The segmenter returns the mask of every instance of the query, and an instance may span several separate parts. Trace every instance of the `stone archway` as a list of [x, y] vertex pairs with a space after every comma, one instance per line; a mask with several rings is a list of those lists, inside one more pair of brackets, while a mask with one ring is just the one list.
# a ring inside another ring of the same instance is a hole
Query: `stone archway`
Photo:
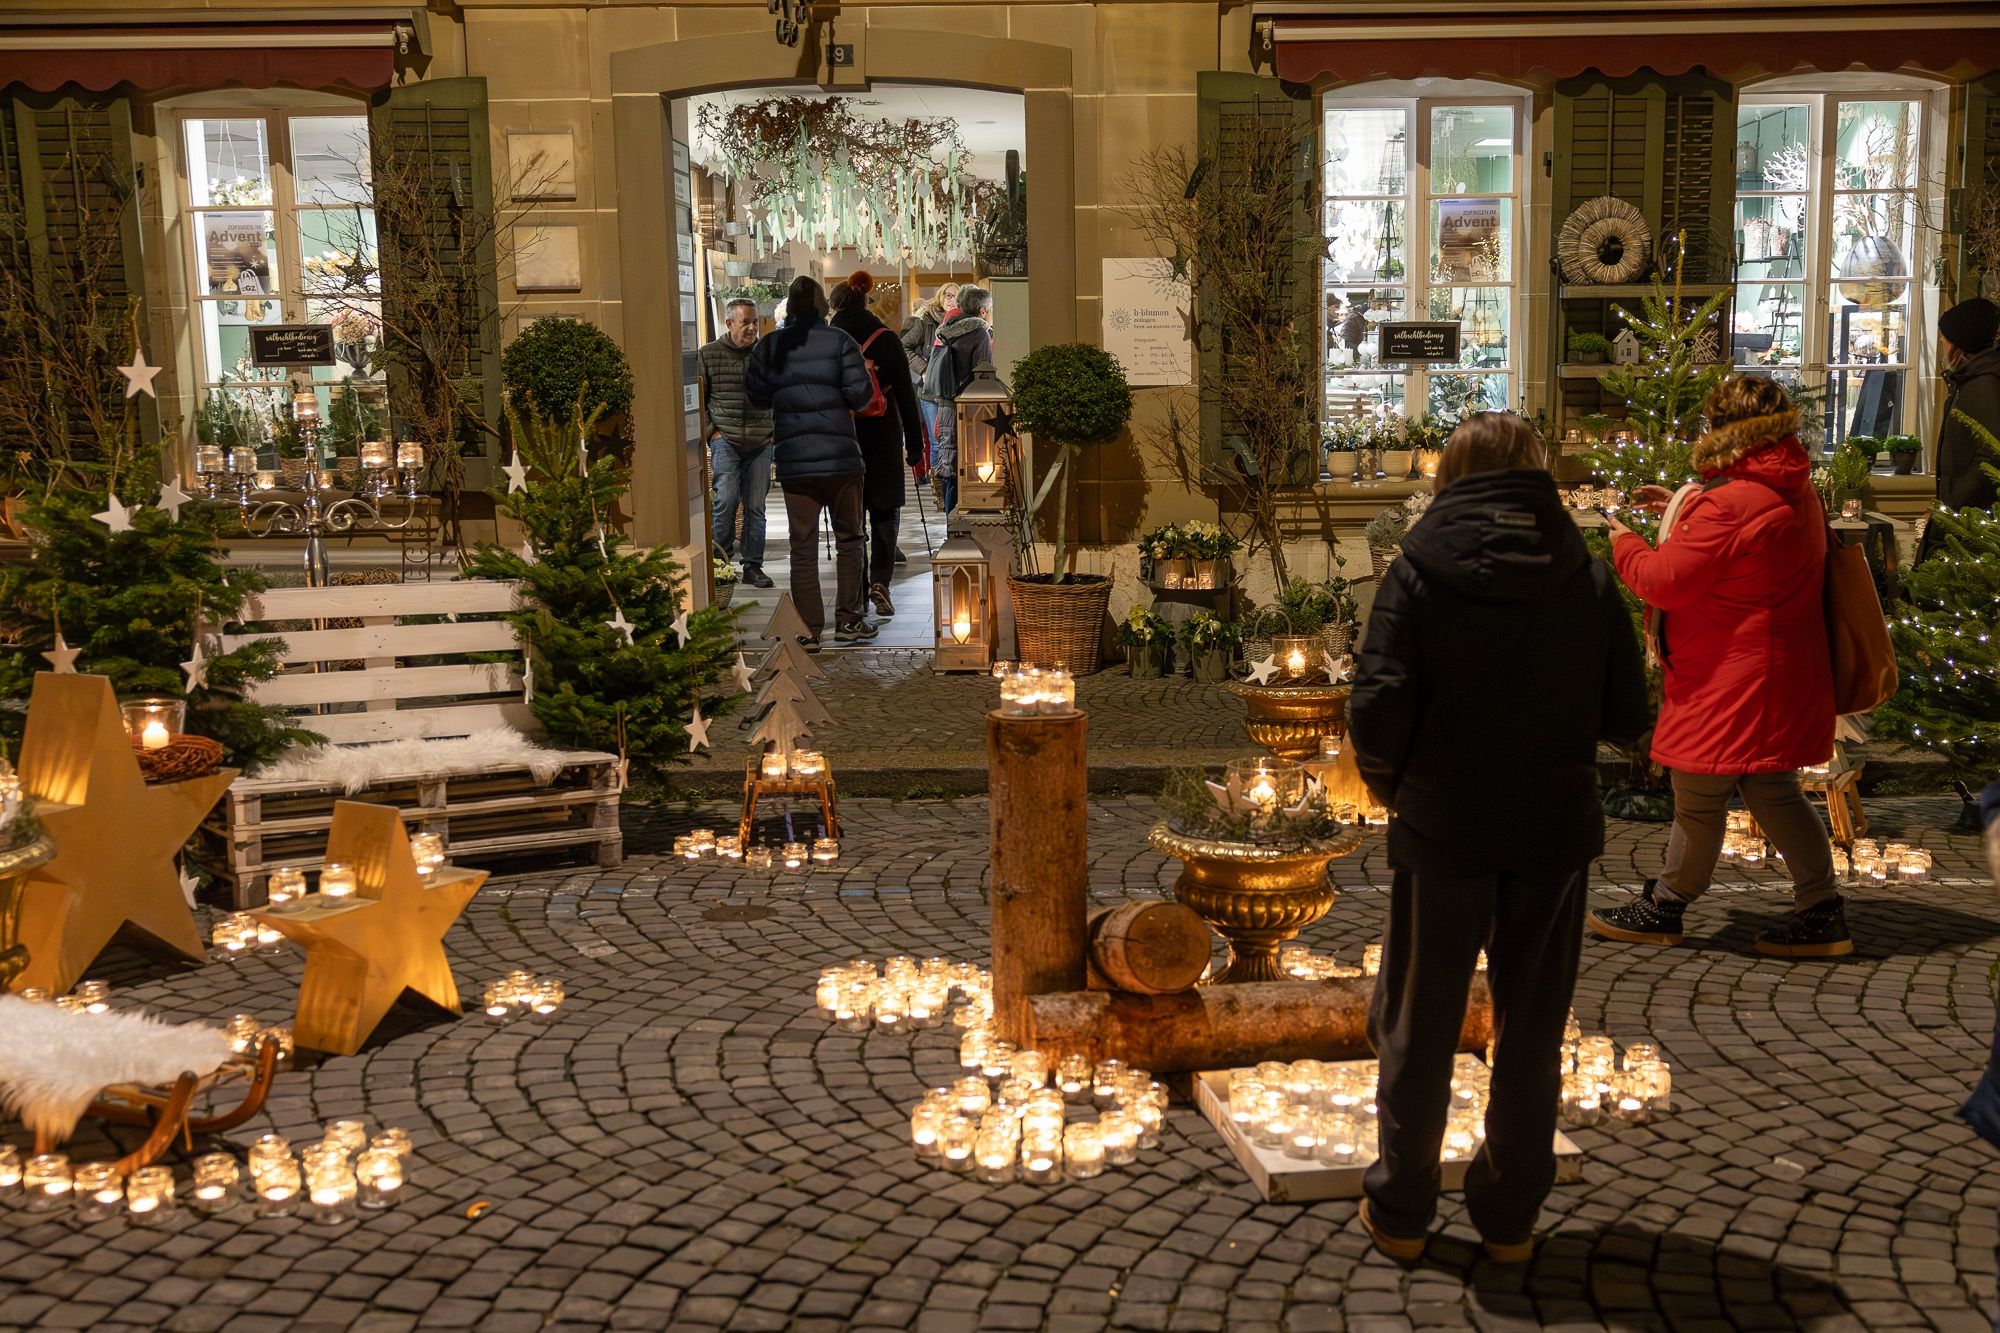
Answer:
[[[700, 540], [698, 469], [681, 428], [684, 408], [678, 274], [674, 256], [671, 99], [728, 88], [812, 83], [799, 77], [796, 51], [780, 46], [762, 29], [641, 46], [613, 53], [610, 60], [624, 346], [635, 368], [635, 417], [640, 424], [632, 494], [635, 536], [642, 544], [684, 545]], [[1071, 53], [1066, 47], [958, 32], [868, 27], [856, 47], [860, 79], [986, 88], [1023, 94], [1028, 156], [1037, 177], [1029, 198], [1028, 234], [1034, 269], [1030, 290], [1030, 342], [1037, 345], [1076, 337], [1075, 227]]]

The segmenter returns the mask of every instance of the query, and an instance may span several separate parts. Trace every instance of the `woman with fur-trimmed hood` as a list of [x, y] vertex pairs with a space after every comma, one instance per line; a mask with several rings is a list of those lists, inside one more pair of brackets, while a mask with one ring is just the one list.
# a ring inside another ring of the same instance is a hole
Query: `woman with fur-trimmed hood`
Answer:
[[[1828, 956], [1852, 952], [1826, 829], [1801, 792], [1798, 769], [1827, 762], [1833, 750], [1835, 720], [1831, 665], [1822, 599], [1829, 537], [1824, 511], [1811, 480], [1811, 462], [1799, 441], [1800, 416], [1778, 384], [1757, 376], [1733, 376], [1716, 388], [1703, 409], [1711, 428], [1692, 449], [1701, 488], [1670, 513], [1657, 548], [1612, 518], [1617, 575], [1656, 613], [1665, 693], [1650, 749], [1653, 760], [1671, 771], [1676, 807], [1665, 867], [1632, 905], [1593, 913], [1588, 924], [1599, 935], [1628, 942], [1679, 944], [1683, 910], [1707, 889], [1722, 848], [1729, 800], [1739, 793], [1794, 878], [1794, 913], [1758, 938], [1758, 951], [1785, 956]], [[1663, 487], [1647, 487], [1634, 500], [1655, 505], [1668, 499]]]

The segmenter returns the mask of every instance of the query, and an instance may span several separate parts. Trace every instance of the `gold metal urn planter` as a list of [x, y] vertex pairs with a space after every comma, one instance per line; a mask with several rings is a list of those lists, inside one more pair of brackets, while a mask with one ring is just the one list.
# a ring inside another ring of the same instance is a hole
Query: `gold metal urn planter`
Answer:
[[1223, 688], [1246, 701], [1245, 731], [1251, 741], [1283, 757], [1300, 760], [1319, 757], [1323, 736], [1339, 736], [1345, 732], [1345, 707], [1352, 688], [1350, 684], [1309, 684], [1261, 685], [1245, 682], [1229, 682]]
[[17, 837], [13, 843], [0, 852], [0, 992], [5, 992], [16, 976], [26, 969], [29, 959], [27, 950], [19, 941], [19, 921], [21, 902], [21, 889], [30, 872], [53, 859], [55, 849], [52, 842], [44, 835], [30, 831], [26, 837]]
[[1189, 836], [1161, 823], [1150, 832], [1151, 845], [1185, 863], [1173, 891], [1174, 899], [1192, 909], [1225, 938], [1231, 949], [1231, 965], [1214, 980], [1217, 984], [1285, 980], [1277, 962], [1278, 947], [1327, 914], [1337, 894], [1325, 875], [1330, 861], [1357, 849], [1363, 830], [1349, 826], [1333, 837], [1304, 844], [1273, 845]]

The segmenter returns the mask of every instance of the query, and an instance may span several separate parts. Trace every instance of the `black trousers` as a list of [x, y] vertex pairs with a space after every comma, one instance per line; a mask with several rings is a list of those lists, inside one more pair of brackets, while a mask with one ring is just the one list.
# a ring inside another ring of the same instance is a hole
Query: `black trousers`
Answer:
[[893, 580], [900, 514], [900, 508], [883, 510], [869, 509], [868, 514], [869, 541], [868, 582], [872, 585], [889, 586]]
[[1381, 967], [1371, 1008], [1370, 1035], [1380, 1060], [1378, 1160], [1367, 1170], [1364, 1187], [1378, 1225], [1395, 1236], [1421, 1237], [1432, 1222], [1440, 1187], [1439, 1167], [1454, 1056], [1479, 949], [1487, 950], [1496, 1039], [1484, 1148], [1468, 1169], [1464, 1194], [1470, 1218], [1485, 1239], [1508, 1245], [1528, 1241], [1555, 1176], [1553, 1141], [1561, 1089], [1560, 1049], [1579, 964], [1585, 897], [1585, 871], [1440, 877], [1398, 870], [1395, 875]]
[[865, 610], [865, 567], [861, 473], [844, 475], [780, 479], [787, 509], [790, 541], [790, 589], [795, 607], [815, 638], [825, 629], [825, 610], [819, 575], [818, 533], [821, 508], [829, 511], [835, 538], [837, 582], [836, 627], [844, 627], [861, 621]]

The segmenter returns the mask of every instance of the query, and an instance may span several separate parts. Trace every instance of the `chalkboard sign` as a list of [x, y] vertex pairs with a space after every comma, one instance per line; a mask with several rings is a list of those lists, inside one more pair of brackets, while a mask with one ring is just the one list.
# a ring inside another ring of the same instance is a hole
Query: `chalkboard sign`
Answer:
[[325, 324], [252, 326], [249, 331], [252, 364], [261, 367], [331, 366], [335, 363], [332, 327]]
[[1456, 322], [1386, 322], [1378, 326], [1378, 361], [1383, 362], [1432, 362], [1455, 363], [1460, 357], [1460, 324]]

